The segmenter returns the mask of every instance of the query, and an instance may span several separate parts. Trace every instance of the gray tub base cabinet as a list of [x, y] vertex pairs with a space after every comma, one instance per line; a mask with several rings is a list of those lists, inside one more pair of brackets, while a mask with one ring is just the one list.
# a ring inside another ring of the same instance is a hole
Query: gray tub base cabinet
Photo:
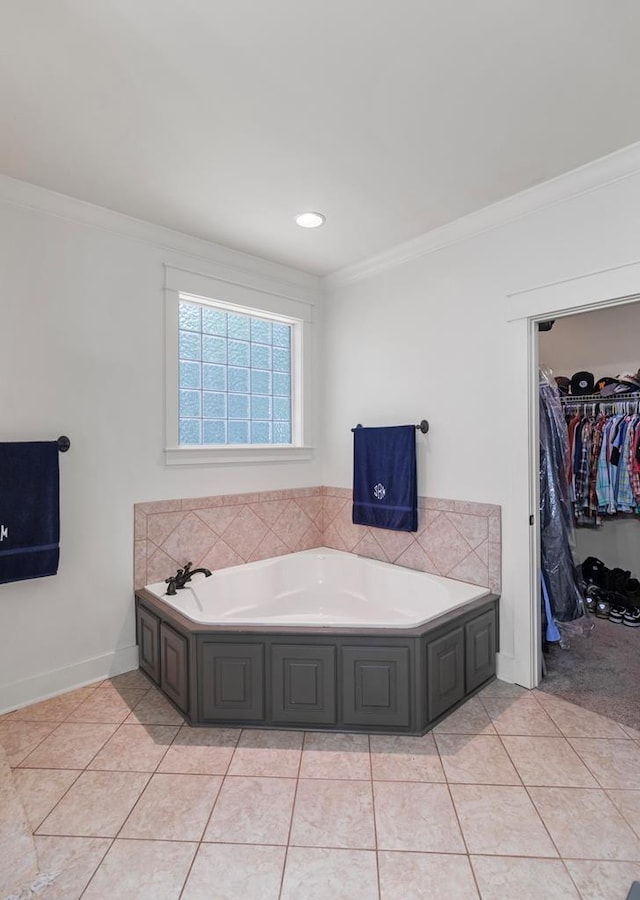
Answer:
[[195, 624], [143, 589], [136, 594], [136, 623], [140, 666], [192, 725], [231, 725], [248, 727], [407, 734], [423, 734], [494, 677], [498, 644], [498, 596], [490, 595], [415, 629], [363, 629], [246, 627], [233, 629]]

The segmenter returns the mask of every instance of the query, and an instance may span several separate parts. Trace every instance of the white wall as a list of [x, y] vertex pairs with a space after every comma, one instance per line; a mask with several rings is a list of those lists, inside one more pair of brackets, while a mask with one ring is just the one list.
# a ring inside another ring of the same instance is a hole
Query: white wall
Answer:
[[[557, 319], [551, 331], [539, 333], [539, 354], [541, 362], [545, 362], [553, 369], [554, 374], [571, 376], [575, 371], [584, 370], [591, 371], [596, 379], [606, 375], [612, 376], [626, 372], [635, 373], [640, 366], [640, 301], [615, 308], [581, 313]], [[576, 546], [576, 561], [581, 562], [588, 556], [594, 556], [604, 561], [609, 568], [618, 567], [632, 571], [636, 577], [640, 575], [640, 516], [605, 517], [600, 527], [578, 527], [575, 532]]]
[[54, 439], [64, 433], [71, 438], [71, 450], [61, 457], [61, 560], [58, 576], [0, 586], [0, 711], [136, 664], [132, 585], [133, 503], [140, 501], [320, 484], [318, 461], [265, 465], [164, 467], [163, 346], [163, 263], [286, 294], [315, 304], [313, 383], [317, 387], [319, 288], [313, 277], [123, 217], [8, 179], [0, 179], [0, 436], [2, 440]]
[[540, 361], [550, 366], [555, 375], [565, 375], [570, 378], [574, 372], [585, 370], [591, 372], [595, 379], [605, 376], [615, 377], [619, 373], [635, 373], [640, 366], [640, 302], [612, 309], [596, 310], [560, 318], [556, 320], [551, 331], [539, 333], [539, 353]]
[[[527, 201], [534, 210], [538, 196], [543, 207], [526, 215], [510, 202], [469, 224], [470, 237], [453, 229], [424, 242], [425, 253], [412, 244], [396, 253], [328, 280], [325, 313], [324, 483], [348, 487], [351, 477], [351, 428], [357, 421], [371, 425], [419, 421], [424, 415], [432, 424], [419, 465], [419, 492], [431, 496], [501, 504], [503, 509], [503, 589], [501, 611], [501, 673], [525, 684], [530, 683], [529, 632], [532, 612], [527, 569], [530, 556], [521, 550], [528, 540], [527, 397], [526, 323], [508, 323], [509, 311], [524, 306], [508, 295], [634, 261], [640, 257], [640, 176], [635, 173], [594, 190], [584, 190], [568, 200], [562, 183], [527, 192]], [[640, 170], [640, 154], [636, 149], [628, 167]], [[611, 175], [605, 163], [601, 181]]]

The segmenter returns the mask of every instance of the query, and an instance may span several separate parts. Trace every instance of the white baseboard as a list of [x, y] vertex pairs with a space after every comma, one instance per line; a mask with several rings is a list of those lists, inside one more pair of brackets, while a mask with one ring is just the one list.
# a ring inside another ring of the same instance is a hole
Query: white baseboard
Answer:
[[90, 659], [75, 664], [0, 686], [0, 714], [56, 696], [63, 693], [108, 677], [112, 677], [138, 668], [138, 649], [136, 644]]
[[515, 660], [513, 656], [499, 651], [496, 655], [497, 678], [503, 681], [511, 683], [515, 683], [514, 673], [515, 665]]

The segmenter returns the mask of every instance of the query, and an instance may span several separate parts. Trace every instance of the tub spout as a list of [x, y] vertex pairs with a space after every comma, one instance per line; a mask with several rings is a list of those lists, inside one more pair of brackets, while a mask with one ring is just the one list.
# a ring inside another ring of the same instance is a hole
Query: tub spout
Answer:
[[190, 571], [189, 576], [187, 580], [191, 580], [191, 576], [192, 576], [198, 573], [201, 573], [205, 575], [205, 577], [209, 577], [213, 574], [209, 569], [205, 568], [197, 568]]

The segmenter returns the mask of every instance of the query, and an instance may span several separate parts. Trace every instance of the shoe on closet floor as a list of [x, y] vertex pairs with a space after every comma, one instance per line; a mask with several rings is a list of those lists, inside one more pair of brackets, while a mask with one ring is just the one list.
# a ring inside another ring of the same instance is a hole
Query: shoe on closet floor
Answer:
[[587, 584], [593, 584], [604, 588], [609, 571], [602, 561], [594, 557], [587, 557], [582, 564], [581, 569], [584, 580]]
[[585, 593], [585, 605], [588, 612], [594, 614], [596, 611], [597, 602], [602, 599], [605, 599], [605, 594], [600, 588], [593, 584], [589, 585]]
[[595, 615], [600, 618], [608, 619], [610, 614], [611, 609], [611, 605], [609, 601], [606, 597], [606, 595], [603, 595], [597, 600], [595, 610]]
[[626, 584], [624, 592], [627, 605], [632, 606], [640, 606], [640, 581], [636, 578], [632, 576]]
[[626, 605], [613, 601], [615, 602], [610, 603], [609, 620], [616, 624], [621, 624], [628, 611]]
[[628, 626], [633, 627], [640, 627], [640, 607], [632, 607], [627, 609], [623, 617], [623, 623]]

